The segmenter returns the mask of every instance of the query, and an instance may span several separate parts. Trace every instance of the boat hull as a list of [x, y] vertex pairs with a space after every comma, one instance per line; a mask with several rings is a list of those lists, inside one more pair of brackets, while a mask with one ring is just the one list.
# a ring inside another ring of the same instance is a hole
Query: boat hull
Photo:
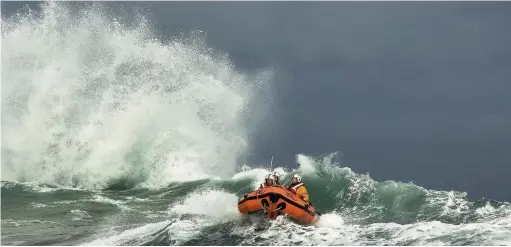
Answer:
[[275, 219], [279, 215], [284, 214], [292, 218], [296, 221], [303, 224], [315, 224], [319, 219], [320, 215], [313, 206], [311, 206], [286, 188], [281, 186], [268, 187], [260, 188], [241, 197], [238, 202], [238, 208], [241, 214], [246, 215], [257, 213], [262, 213], [271, 219]]

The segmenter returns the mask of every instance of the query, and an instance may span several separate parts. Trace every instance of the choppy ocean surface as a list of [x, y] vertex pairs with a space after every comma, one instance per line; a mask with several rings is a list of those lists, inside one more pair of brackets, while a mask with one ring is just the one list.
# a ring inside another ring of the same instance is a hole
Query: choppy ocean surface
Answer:
[[336, 153], [318, 157], [298, 155], [295, 169], [277, 168], [284, 176], [283, 183], [288, 183], [293, 173], [301, 173], [312, 200], [323, 214], [317, 225], [307, 226], [299, 225], [283, 217], [273, 221], [240, 215], [237, 209], [237, 198], [257, 187], [269, 171], [269, 167], [236, 165], [237, 156], [250, 151], [247, 145], [259, 118], [271, 102], [272, 76], [271, 70], [249, 74], [237, 71], [226, 55], [209, 49], [199, 33], [164, 41], [158, 39], [151, 23], [141, 14], [133, 18], [114, 16], [98, 3], [82, 8], [68, 8], [65, 3], [51, 2], [43, 5], [41, 12], [26, 10], [8, 18], [2, 16], [2, 134], [1, 241], [3, 245], [449, 245], [511, 245], [511, 207], [510, 203], [487, 200], [469, 201], [463, 192], [430, 190], [412, 184], [393, 181], [375, 181], [367, 175], [356, 174], [336, 161]]
[[[365, 175], [354, 174], [350, 169], [333, 166], [326, 160], [313, 160], [304, 156], [299, 157], [313, 165], [313, 170], [304, 174], [303, 178], [307, 183], [312, 200], [323, 214], [319, 222], [312, 226], [299, 225], [285, 218], [270, 221], [256, 217], [241, 216], [236, 208], [238, 197], [254, 188], [267, 171], [263, 169], [251, 169], [238, 173], [231, 179], [209, 179], [172, 183], [160, 189], [136, 188], [124, 189], [122, 183], [103, 190], [88, 190], [65, 187], [6, 182], [2, 182], [2, 244], [7, 245], [78, 245], [296, 245], [511, 245], [511, 204], [485, 200], [473, 202], [467, 201], [464, 193], [428, 190], [414, 185], [390, 181], [378, 182]], [[287, 173], [284, 180], [288, 182], [291, 174]]]

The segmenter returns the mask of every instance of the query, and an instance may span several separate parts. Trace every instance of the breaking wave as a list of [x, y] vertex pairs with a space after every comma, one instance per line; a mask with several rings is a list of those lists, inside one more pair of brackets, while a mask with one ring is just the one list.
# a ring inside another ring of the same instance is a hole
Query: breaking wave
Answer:
[[49, 2], [42, 4], [41, 14], [31, 11], [2, 20], [2, 180], [24, 182], [28, 181], [85, 188], [106, 188], [113, 184], [163, 186], [172, 181], [182, 181], [213, 177], [229, 177], [235, 172], [237, 158], [247, 150], [249, 133], [246, 126], [257, 119], [258, 110], [270, 102], [267, 94], [272, 77], [271, 70], [250, 74], [237, 72], [227, 56], [207, 47], [204, 34], [198, 32], [163, 42], [158, 39], [149, 22], [141, 16], [130, 26], [125, 19], [110, 17], [106, 8], [97, 3], [75, 11], [63, 3]]

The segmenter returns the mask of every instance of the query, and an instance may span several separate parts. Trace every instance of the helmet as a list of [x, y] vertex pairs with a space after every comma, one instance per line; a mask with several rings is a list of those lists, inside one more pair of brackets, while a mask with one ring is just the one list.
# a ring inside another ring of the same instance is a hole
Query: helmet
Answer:
[[274, 172], [272, 175], [274, 179], [274, 183], [277, 183], [275, 184], [280, 185], [280, 174], [278, 172]]
[[269, 179], [270, 180], [272, 184], [274, 181], [274, 176], [271, 174], [269, 174], [265, 176], [265, 181], [266, 183]]
[[294, 174], [292, 178], [296, 178], [297, 180], [297, 182], [301, 182], [301, 176], [297, 174]]

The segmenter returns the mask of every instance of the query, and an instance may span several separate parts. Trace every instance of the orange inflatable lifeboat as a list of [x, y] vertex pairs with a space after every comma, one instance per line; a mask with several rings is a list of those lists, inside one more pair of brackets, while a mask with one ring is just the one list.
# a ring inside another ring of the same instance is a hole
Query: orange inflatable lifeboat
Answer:
[[297, 221], [304, 224], [315, 224], [319, 219], [320, 215], [313, 206], [309, 205], [304, 201], [293, 193], [282, 186], [272, 186], [270, 187], [264, 187], [253, 191], [248, 194], [241, 197], [238, 202], [238, 208], [241, 214], [246, 215], [261, 212], [266, 215], [271, 219], [275, 219], [279, 215], [285, 214]]

